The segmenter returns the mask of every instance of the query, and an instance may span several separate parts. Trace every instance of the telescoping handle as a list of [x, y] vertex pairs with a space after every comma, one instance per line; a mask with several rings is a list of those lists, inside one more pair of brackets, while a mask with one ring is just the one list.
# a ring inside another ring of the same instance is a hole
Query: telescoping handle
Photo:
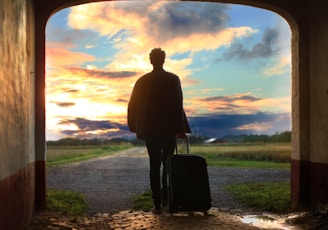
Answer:
[[[187, 133], [185, 138], [182, 138], [186, 140], [186, 145], [188, 155], [190, 153], [189, 144], [189, 136]], [[177, 140], [176, 143], [176, 154], [178, 154], [178, 149]]]

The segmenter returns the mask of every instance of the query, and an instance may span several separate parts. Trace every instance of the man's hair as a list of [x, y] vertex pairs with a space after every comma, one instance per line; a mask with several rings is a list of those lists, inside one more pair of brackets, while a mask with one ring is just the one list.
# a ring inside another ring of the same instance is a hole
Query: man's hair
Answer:
[[149, 55], [151, 63], [156, 65], [161, 64], [163, 64], [165, 59], [166, 53], [165, 55], [165, 51], [164, 51], [160, 48], [155, 48], [153, 49], [152, 49]]

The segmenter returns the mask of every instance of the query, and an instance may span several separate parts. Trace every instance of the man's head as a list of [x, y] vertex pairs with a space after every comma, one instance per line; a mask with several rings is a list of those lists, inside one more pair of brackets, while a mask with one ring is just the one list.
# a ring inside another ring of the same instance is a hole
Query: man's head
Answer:
[[152, 49], [149, 55], [151, 64], [155, 67], [162, 67], [165, 61], [165, 55], [166, 57], [165, 51], [164, 51], [160, 48], [156, 48]]

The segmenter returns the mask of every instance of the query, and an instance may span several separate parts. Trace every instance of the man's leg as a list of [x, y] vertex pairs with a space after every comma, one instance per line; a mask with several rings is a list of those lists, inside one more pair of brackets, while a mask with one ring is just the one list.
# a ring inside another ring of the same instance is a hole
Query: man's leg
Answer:
[[146, 144], [149, 156], [150, 162], [150, 181], [151, 189], [153, 194], [152, 196], [155, 207], [160, 207], [161, 203], [161, 192], [160, 177], [161, 157], [161, 151], [160, 142], [157, 140], [146, 140]]
[[176, 146], [176, 138], [174, 137], [169, 137], [165, 139], [162, 144], [162, 158], [163, 166], [162, 185], [162, 202], [164, 206], [167, 204], [168, 195], [167, 182], [167, 160], [170, 155], [174, 154], [174, 153]]

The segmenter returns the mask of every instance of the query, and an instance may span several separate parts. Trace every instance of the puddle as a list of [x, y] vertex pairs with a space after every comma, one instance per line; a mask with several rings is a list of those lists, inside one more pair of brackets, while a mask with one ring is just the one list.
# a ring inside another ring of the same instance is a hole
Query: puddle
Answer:
[[300, 228], [293, 226], [290, 225], [285, 221], [291, 217], [283, 217], [270, 214], [262, 214], [260, 215], [246, 215], [242, 217], [241, 216], [241, 221], [244, 223], [261, 228], [268, 229], [272, 229], [291, 230], [296, 230], [300, 229]]

